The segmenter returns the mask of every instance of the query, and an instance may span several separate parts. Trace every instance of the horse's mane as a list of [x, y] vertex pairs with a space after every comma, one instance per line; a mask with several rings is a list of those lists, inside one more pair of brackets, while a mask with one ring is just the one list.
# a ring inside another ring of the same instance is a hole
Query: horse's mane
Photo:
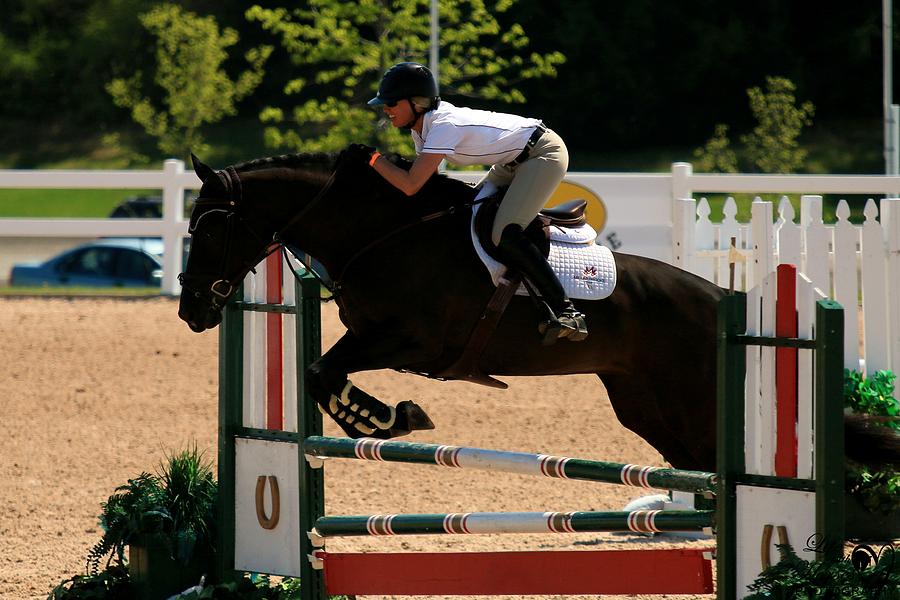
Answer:
[[[340, 164], [344, 167], [348, 167], [353, 171], [358, 171], [350, 180], [359, 185], [361, 190], [370, 189], [365, 182], [367, 178], [357, 178], [359, 172], [367, 174], [371, 172], [370, 166], [361, 161], [342, 153], [315, 152], [317, 153], [295, 153], [254, 159], [233, 165], [234, 169], [240, 173], [270, 169], [285, 168], [301, 170], [320, 177], [330, 172]], [[471, 193], [471, 188], [468, 184], [444, 174], [435, 174], [414, 197], [424, 201], [429, 205], [447, 206], [458, 201], [461, 195], [467, 191]], [[399, 155], [385, 155], [391, 162], [408, 171], [412, 163]], [[390, 195], [402, 196], [402, 193], [380, 177], [376, 180], [385, 186]]]
[[282, 167], [291, 168], [326, 167], [331, 168], [335, 165], [337, 153], [317, 152], [315, 153], [295, 153], [254, 159], [235, 164], [232, 168], [241, 173], [259, 170]]

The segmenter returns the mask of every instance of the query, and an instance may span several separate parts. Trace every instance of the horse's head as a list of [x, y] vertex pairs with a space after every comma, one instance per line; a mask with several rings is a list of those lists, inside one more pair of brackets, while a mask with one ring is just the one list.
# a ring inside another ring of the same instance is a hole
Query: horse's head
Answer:
[[[330, 214], [342, 214], [342, 206], [333, 206], [331, 200], [338, 186], [333, 186], [337, 157], [331, 153], [286, 155], [252, 160], [216, 171], [192, 155], [194, 169], [202, 184], [189, 223], [191, 246], [185, 271], [180, 277], [182, 288], [178, 315], [195, 331], [200, 332], [219, 325], [226, 301], [239, 289], [246, 274], [284, 241], [296, 242], [302, 238], [304, 250], [310, 251], [319, 237], [332, 237], [334, 227], [323, 233]], [[359, 162], [366, 169], [365, 161], [343, 159], [341, 164]]]
[[185, 271], [179, 277], [182, 287], [178, 316], [187, 323], [194, 332], [201, 332], [221, 323], [223, 305], [240, 285], [245, 275], [256, 263], [254, 258], [261, 253], [265, 243], [250, 226], [238, 207], [240, 199], [240, 184], [234, 169], [215, 171], [192, 155], [193, 168], [203, 183], [189, 222], [191, 244]]

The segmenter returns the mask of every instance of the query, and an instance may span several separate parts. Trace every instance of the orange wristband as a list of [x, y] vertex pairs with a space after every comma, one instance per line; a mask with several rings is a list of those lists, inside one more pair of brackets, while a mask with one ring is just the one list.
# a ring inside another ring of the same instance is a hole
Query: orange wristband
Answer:
[[375, 163], [382, 155], [378, 150], [374, 151], [369, 161], [369, 166], [374, 167]]

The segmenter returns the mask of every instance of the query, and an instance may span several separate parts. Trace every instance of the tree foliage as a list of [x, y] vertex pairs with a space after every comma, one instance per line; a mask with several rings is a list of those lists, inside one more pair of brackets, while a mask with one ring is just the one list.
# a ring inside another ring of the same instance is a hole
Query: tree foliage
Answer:
[[799, 147], [798, 138], [803, 128], [812, 125], [812, 117], [815, 111], [812, 103], [808, 101], [796, 107], [795, 86], [789, 79], [781, 77], [767, 77], [765, 93], [757, 86], [747, 91], [751, 110], [758, 123], [749, 134], [743, 135], [741, 139], [747, 150], [749, 159], [763, 173], [792, 173], [802, 166], [807, 156], [807, 151]]
[[[751, 112], [756, 122], [751, 132], [740, 136], [747, 171], [757, 171], [767, 173], [792, 173], [802, 167], [807, 156], [807, 151], [800, 147], [798, 139], [804, 127], [811, 126], [815, 108], [809, 100], [796, 106], [795, 85], [785, 77], [766, 77], [766, 92], [756, 86], [747, 90]], [[694, 151], [694, 155], [697, 160], [695, 166], [698, 171], [721, 172], [738, 172], [738, 155], [732, 150], [727, 135], [728, 125], [716, 124], [714, 135], [703, 147]]]
[[201, 17], [172, 4], [161, 4], [140, 16], [141, 24], [156, 37], [156, 68], [153, 81], [164, 93], [160, 108], [144, 92], [143, 73], [137, 72], [129, 78], [115, 78], [105, 87], [117, 105], [130, 109], [132, 117], [150, 135], [157, 139], [160, 150], [170, 155], [185, 157], [193, 150], [201, 153], [205, 148], [201, 129], [204, 124], [213, 123], [237, 112], [235, 103], [252, 92], [261, 82], [264, 64], [273, 48], [266, 46], [250, 50], [244, 55], [250, 67], [234, 81], [221, 68], [228, 57], [227, 49], [236, 44], [239, 38], [237, 32], [229, 27], [221, 31], [213, 16]]
[[737, 161], [737, 156], [733, 149], [727, 135], [728, 126], [720, 123], [715, 126], [714, 134], [705, 144], [702, 148], [698, 148], [694, 152], [695, 161], [693, 167], [697, 172], [711, 172], [734, 173], [738, 172]]
[[[569, 0], [562, 6], [542, 0], [515, 0], [515, 6], [495, 8], [497, 0], [483, 0], [486, 17], [461, 0], [442, 0], [442, 58], [454, 43], [464, 55], [460, 62], [442, 61], [443, 96], [460, 104], [517, 112], [542, 118], [564, 137], [576, 168], [608, 170], [657, 167], [673, 160], [690, 160], [690, 150], [705, 143], [716, 123], [728, 123], [732, 150], [743, 160], [740, 134], [749, 134], [756, 123], [747, 106], [745, 91], [776, 72], [797, 85], [797, 96], [814, 102], [816, 110], [815, 140], [841, 140], [815, 156], [810, 168], [862, 173], [883, 173], [881, 7], [878, 3], [837, 3], [822, 11], [812, 0], [743, 2], [692, 1], [688, 2]], [[4, 0], [0, 30], [0, 160], [6, 166], [24, 168], [75, 161], [108, 161], [116, 149], [97, 146], [102, 137], [118, 133], [125, 150], [139, 152], [155, 163], [165, 155], [146, 146], [127, 110], [118, 110], [105, 87], [109, 81], [143, 72], [142, 95], [162, 109], [165, 93], [152, 79], [157, 69], [156, 40], [138, 19], [161, 0]], [[322, 61], [303, 59], [304, 46], [322, 46], [317, 40], [293, 35], [298, 51], [279, 47], [266, 62], [266, 77], [254, 91], [236, 104], [237, 116], [202, 129], [210, 140], [223, 139], [212, 149], [223, 160], [236, 160], [265, 151], [257, 116], [266, 106], [282, 111], [282, 122], [265, 124], [280, 136], [296, 129], [294, 110], [310, 100], [333, 98], [356, 107], [372, 93], [380, 70], [399, 59], [427, 60], [427, 1], [354, 0], [341, 3], [361, 12], [340, 17], [358, 24], [359, 49], [352, 46], [352, 32], [312, 1], [257, 0], [266, 9], [282, 8], [296, 25], [315, 23], [295, 18], [292, 9], [318, 10], [324, 29], [331, 19], [338, 25], [309, 35], [342, 39], [346, 51], [366, 55], [358, 99], [349, 103], [341, 97], [342, 81], [319, 82], [320, 74], [348, 61], [320, 50]], [[282, 34], [246, 20], [247, 3], [234, 0], [177, 0], [184, 11], [214, 16], [220, 28], [230, 27], [241, 35], [222, 67], [234, 81], [245, 66], [242, 55]], [[396, 51], [377, 60], [378, 33], [413, 15], [418, 22], [414, 45], [388, 32]], [[566, 56], [565, 64], [555, 64], [556, 77], [525, 78], [534, 57], [552, 56], [556, 51]], [[347, 137], [341, 129], [370, 130], [374, 115], [361, 110], [356, 124], [341, 105], [335, 118], [342, 122], [334, 136]], [[480, 63], [486, 74], [470, 79], [473, 90], [447, 78], [456, 63], [461, 70]], [[488, 100], [492, 83], [501, 94], [514, 89], [528, 100], [525, 108], [509, 106], [501, 96]], [[486, 47], [511, 66], [516, 54], [524, 64], [519, 72], [491, 73], [504, 64], [483, 56]], [[305, 121], [301, 138], [324, 135], [328, 126]], [[527, 46], [503, 45], [503, 38], [516, 38], [517, 27], [527, 32]], [[900, 28], [895, 28], [894, 64], [900, 64]], [[469, 42], [479, 26], [498, 32]], [[283, 95], [293, 78], [305, 82], [302, 89]], [[466, 16], [454, 22], [444, 15], [456, 11]], [[894, 22], [900, 21], [900, 3], [894, 3]], [[456, 92], [474, 94], [457, 101]]]
[[[338, 0], [310, 0], [298, 8], [253, 6], [246, 16], [277, 37], [298, 71], [285, 85], [284, 95], [299, 102], [293, 107], [270, 106], [262, 111], [267, 143], [270, 147], [307, 151], [339, 149], [351, 141], [373, 143], [402, 152], [412, 150], [408, 137], [387, 126], [377, 127], [379, 115], [365, 104], [375, 93], [382, 73], [393, 63], [406, 60], [428, 63], [430, 32], [429, 0], [363, 0], [351, 3]], [[442, 94], [519, 104], [526, 99], [517, 84], [524, 80], [555, 76], [557, 67], [565, 61], [557, 50], [546, 53], [528, 52], [529, 39], [520, 24], [501, 27], [498, 17], [509, 11], [518, 0], [497, 0], [490, 6], [483, 0], [440, 0], [440, 47], [439, 77]]]

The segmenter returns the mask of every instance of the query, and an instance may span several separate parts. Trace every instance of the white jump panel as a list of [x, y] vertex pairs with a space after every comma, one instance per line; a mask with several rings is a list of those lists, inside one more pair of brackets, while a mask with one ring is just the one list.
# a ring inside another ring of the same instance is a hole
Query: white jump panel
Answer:
[[[235, 441], [236, 464], [235, 475], [235, 569], [295, 577], [300, 576], [300, 544], [299, 451], [297, 443], [257, 440], [237, 437]], [[277, 482], [278, 503], [276, 507], [273, 481]], [[257, 499], [257, 490], [262, 480], [263, 496]], [[277, 510], [277, 521], [272, 524]]]
[[785, 527], [787, 535], [787, 540], [799, 557], [809, 561], [817, 559], [815, 553], [805, 550], [808, 540], [815, 532], [815, 494], [811, 492], [744, 486], [737, 486], [737, 512], [739, 516], [736, 529], [737, 551], [737, 598], [748, 596], [747, 587], [755, 581], [767, 565], [762, 564], [762, 555], [765, 526], [772, 525], [772, 532], [768, 547], [771, 564], [776, 564], [781, 557], [776, 547], [779, 542], [778, 527]]

